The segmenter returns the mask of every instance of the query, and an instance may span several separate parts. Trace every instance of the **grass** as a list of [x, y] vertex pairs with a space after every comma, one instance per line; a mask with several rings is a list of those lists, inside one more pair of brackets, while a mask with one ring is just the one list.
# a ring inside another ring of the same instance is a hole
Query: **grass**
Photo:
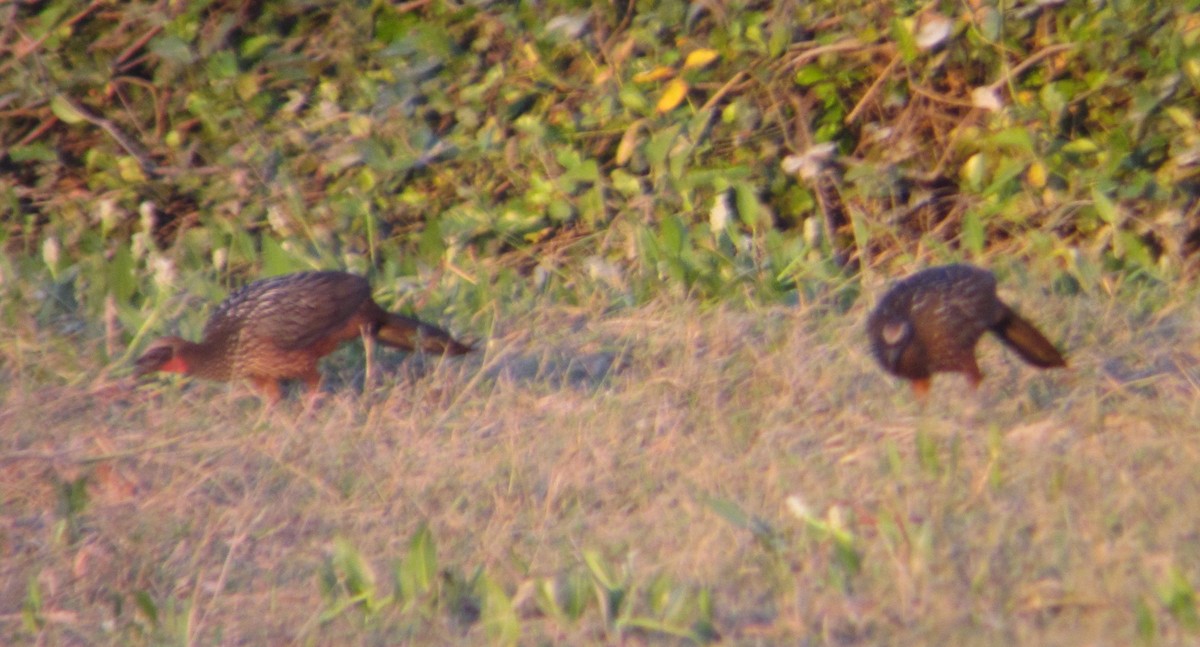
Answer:
[[[1069, 349], [1070, 370], [1037, 373], [991, 340], [979, 346], [985, 385], [973, 393], [958, 376], [941, 376], [925, 408], [872, 363], [862, 332], [866, 302], [841, 315], [817, 303], [793, 308], [705, 307], [669, 299], [617, 312], [549, 305], [502, 319], [481, 354], [461, 359], [400, 364], [380, 350], [374, 387], [361, 391], [357, 350], [344, 350], [327, 362], [329, 394], [314, 412], [297, 399], [267, 411], [242, 386], [157, 382], [128, 393], [83, 349], [58, 348], [29, 328], [2, 343], [0, 433], [0, 641], [9, 644], [654, 644], [722, 639], [731, 644], [1177, 644], [1195, 641], [1200, 629], [1193, 586], [1200, 580], [1197, 365], [1200, 313], [1194, 295], [1168, 295], [1147, 315], [1135, 297], [1051, 297], [1009, 287], [1019, 307]], [[30, 367], [61, 366], [56, 377]]]

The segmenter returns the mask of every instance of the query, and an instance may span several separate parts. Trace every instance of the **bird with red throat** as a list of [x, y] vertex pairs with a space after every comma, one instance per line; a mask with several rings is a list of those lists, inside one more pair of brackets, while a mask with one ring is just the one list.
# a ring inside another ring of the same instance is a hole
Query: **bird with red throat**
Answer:
[[457, 356], [472, 351], [472, 347], [453, 338], [449, 333], [433, 325], [383, 309], [373, 300], [369, 283], [364, 277], [340, 271], [315, 271], [284, 275], [256, 281], [230, 294], [209, 318], [197, 343], [172, 335], [154, 341], [135, 362], [135, 375], [139, 377], [156, 371], [171, 372], [218, 381], [245, 379], [253, 384], [272, 402], [280, 399], [284, 380], [301, 380], [314, 395], [321, 385], [317, 362], [344, 342], [366, 336], [392, 348]]

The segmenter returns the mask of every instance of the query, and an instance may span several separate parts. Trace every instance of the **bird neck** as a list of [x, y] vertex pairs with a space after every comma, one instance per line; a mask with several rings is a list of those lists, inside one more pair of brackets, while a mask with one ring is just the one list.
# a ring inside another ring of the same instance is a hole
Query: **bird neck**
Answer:
[[183, 341], [177, 348], [174, 357], [160, 370], [179, 373], [203, 378], [220, 380], [228, 378], [229, 372], [228, 359], [221, 345], [211, 340], [205, 340], [200, 342]]

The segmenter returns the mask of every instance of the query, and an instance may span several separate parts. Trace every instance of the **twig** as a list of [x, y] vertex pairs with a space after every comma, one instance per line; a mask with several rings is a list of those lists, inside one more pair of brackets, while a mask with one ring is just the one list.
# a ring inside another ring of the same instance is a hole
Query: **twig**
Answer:
[[[14, 48], [14, 55], [6, 62], [0, 66], [0, 76], [19, 61], [39, 49], [46, 40], [57, 33], [57, 29], [47, 29], [43, 35], [35, 41], [29, 43], [23, 48]], [[82, 20], [88, 15], [103, 5], [108, 4], [108, 0], [93, 0], [91, 4], [69, 19], [65, 21], [65, 25], [74, 25]]]
[[868, 101], [876, 95], [884, 82], [891, 74], [903, 58], [898, 52], [868, 89], [848, 115], [844, 118], [843, 123], [848, 125], [854, 122]]
[[160, 175], [158, 164], [152, 160], [148, 152], [116, 125], [112, 122], [93, 113], [73, 98], [65, 94], [60, 94], [61, 98], [83, 119], [103, 130], [134, 158], [136, 159], [143, 172], [149, 175]]
[[824, 54], [858, 50], [871, 51], [881, 49], [890, 49], [894, 46], [890, 44], [883, 44], [865, 45], [856, 39], [848, 38], [840, 41], [808, 50], [785, 62], [784, 67], [791, 68], [798, 67]]
[[141, 49], [147, 43], [161, 32], [163, 28], [162, 26], [155, 26], [140, 37], [123, 50], [113, 61], [112, 66], [117, 68], [125, 63], [133, 54]]
[[720, 101], [723, 96], [729, 92], [734, 85], [741, 81], [746, 74], [744, 71], [739, 71], [710, 97], [700, 109], [701, 112], [710, 109]]
[[1057, 53], [1074, 48], [1074, 44], [1067, 43], [1050, 46], [1036, 52], [1014, 67], [994, 82], [986, 87], [997, 88], [1008, 83], [1013, 78], [1041, 60]]

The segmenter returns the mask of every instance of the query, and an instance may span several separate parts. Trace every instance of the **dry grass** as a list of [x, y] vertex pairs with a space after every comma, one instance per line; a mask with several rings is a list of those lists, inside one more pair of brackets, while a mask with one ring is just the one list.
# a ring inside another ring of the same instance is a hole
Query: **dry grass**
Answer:
[[[1194, 300], [1180, 298], [1148, 317], [1101, 297], [1045, 301], [1023, 294], [1022, 308], [1070, 347], [1070, 371], [1035, 373], [991, 340], [981, 344], [981, 364], [990, 377], [976, 394], [955, 376], [940, 378], [925, 410], [871, 363], [863, 337], [864, 304], [841, 316], [815, 307], [750, 312], [666, 302], [609, 316], [551, 307], [504, 322], [482, 355], [388, 374], [364, 395], [355, 385], [353, 351], [334, 357], [333, 391], [314, 413], [295, 402], [267, 412], [239, 386], [154, 384], [124, 394], [102, 379], [90, 385], [43, 387], [30, 370], [6, 369], [0, 427], [0, 642], [60, 644], [490, 643], [495, 639], [470, 610], [439, 607], [422, 615], [384, 604], [374, 613], [352, 608], [324, 624], [320, 616], [332, 603], [317, 583], [337, 539], [347, 540], [373, 570], [380, 597], [393, 590], [391, 571], [422, 523], [433, 532], [441, 568], [468, 576], [477, 568], [513, 598], [523, 643], [662, 642], [662, 634], [619, 628], [594, 603], [573, 623], [539, 613], [531, 582], [589, 573], [582, 555], [592, 550], [637, 588], [633, 605], [657, 581], [675, 592], [711, 592], [714, 628], [732, 644], [1128, 644], [1144, 637], [1167, 643], [1194, 641], [1200, 628], [1190, 585], [1200, 580], [1197, 362], [1200, 314]], [[852, 564], [823, 523], [831, 524], [859, 565]], [[808, 520], [788, 507], [789, 497], [808, 506]], [[64, 495], [72, 481], [86, 487], [86, 497]]]

